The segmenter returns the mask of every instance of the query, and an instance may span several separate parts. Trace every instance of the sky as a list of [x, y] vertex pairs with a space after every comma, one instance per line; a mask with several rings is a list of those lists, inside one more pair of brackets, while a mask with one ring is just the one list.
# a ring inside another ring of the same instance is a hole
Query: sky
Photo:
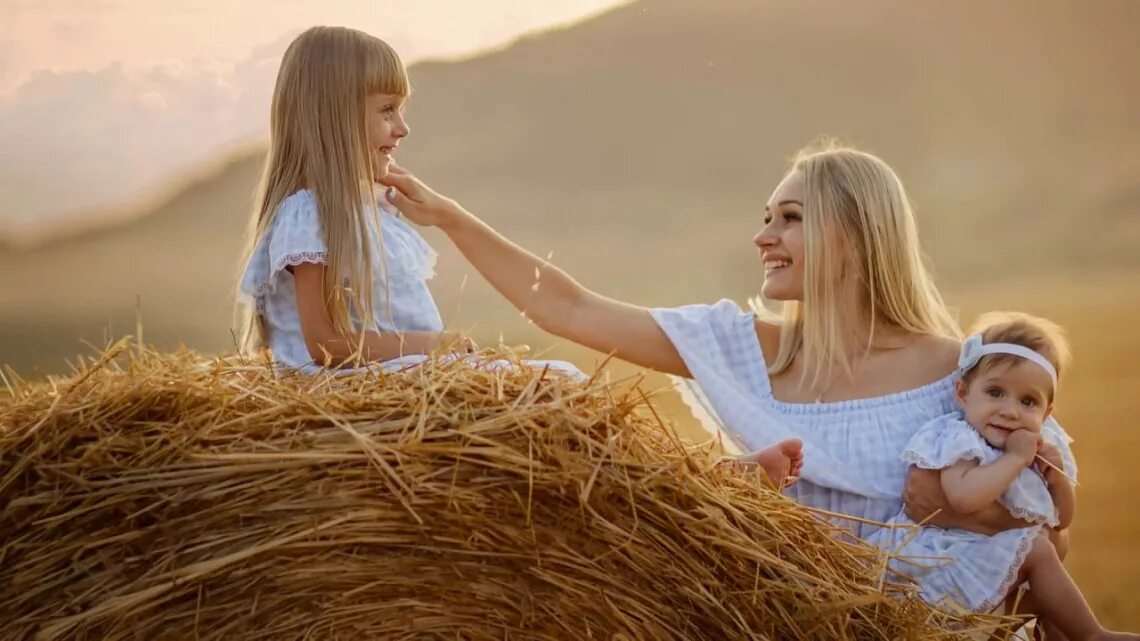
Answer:
[[0, 226], [116, 206], [154, 194], [179, 174], [264, 137], [272, 86], [281, 54], [294, 35], [314, 24], [339, 24], [365, 30], [390, 42], [408, 62], [425, 59], [453, 58], [504, 45], [529, 32], [566, 25], [621, 4], [623, 0], [324, 0], [0, 0], [0, 195]]

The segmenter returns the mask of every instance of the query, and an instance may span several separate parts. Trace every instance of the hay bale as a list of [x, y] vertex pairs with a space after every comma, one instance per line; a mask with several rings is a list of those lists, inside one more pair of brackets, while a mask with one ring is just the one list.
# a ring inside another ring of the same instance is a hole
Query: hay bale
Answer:
[[8, 639], [228, 639], [884, 639], [945, 637], [949, 620], [924, 606], [901, 587], [881, 584], [882, 560], [873, 549], [838, 538], [817, 516], [760, 485], [759, 476], [718, 467], [709, 449], [687, 448], [662, 427], [639, 389], [593, 381], [578, 383], [523, 367], [492, 372], [461, 363], [424, 367], [402, 375], [362, 374], [337, 378], [276, 375], [265, 363], [136, 349], [124, 341], [68, 378], [33, 383], [11, 380], [9, 398], [0, 402], [0, 565], [0, 626]]

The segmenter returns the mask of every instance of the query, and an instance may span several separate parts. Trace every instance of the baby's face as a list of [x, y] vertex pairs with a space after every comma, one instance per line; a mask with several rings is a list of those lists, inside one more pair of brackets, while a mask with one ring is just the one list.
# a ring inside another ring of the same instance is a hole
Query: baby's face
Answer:
[[1049, 374], [1041, 367], [1031, 362], [1020, 360], [1011, 364], [999, 364], [985, 371], [976, 372], [969, 384], [959, 383], [957, 395], [958, 401], [964, 412], [966, 421], [977, 430], [990, 445], [1003, 450], [1007, 440], [1014, 431], [1024, 429], [1040, 434], [1044, 422], [1052, 410], [1050, 395], [1052, 380]]

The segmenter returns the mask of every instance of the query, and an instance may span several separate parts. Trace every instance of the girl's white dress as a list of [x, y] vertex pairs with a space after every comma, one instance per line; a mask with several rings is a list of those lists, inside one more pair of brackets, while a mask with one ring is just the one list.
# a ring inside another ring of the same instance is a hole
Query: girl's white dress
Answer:
[[[282, 202], [269, 230], [255, 249], [246, 266], [239, 287], [238, 295], [251, 302], [266, 321], [269, 346], [276, 365], [310, 374], [327, 371], [312, 359], [305, 344], [300, 323], [293, 275], [288, 268], [305, 263], [328, 264], [328, 251], [318, 214], [316, 196], [311, 190], [300, 190]], [[437, 254], [423, 239], [383, 198], [382, 192], [377, 193], [378, 216], [369, 217], [373, 315], [375, 326], [367, 329], [378, 332], [442, 332], [443, 322], [426, 282], [433, 277]], [[413, 354], [380, 363], [381, 369], [397, 371], [422, 363], [427, 357], [421, 354]], [[529, 361], [530, 365], [544, 367], [580, 378], [583, 374], [572, 364], [561, 361]], [[351, 310], [354, 323], [360, 327], [360, 316]], [[494, 361], [483, 366], [505, 366], [505, 362]]]

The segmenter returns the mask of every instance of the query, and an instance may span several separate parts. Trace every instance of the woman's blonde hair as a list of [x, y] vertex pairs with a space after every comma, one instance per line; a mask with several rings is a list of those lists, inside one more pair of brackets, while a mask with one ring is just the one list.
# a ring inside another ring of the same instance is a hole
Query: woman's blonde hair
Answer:
[[786, 370], [800, 351], [807, 371], [815, 372], [811, 384], [816, 387], [824, 375], [829, 379], [834, 365], [850, 376], [852, 372], [851, 339], [844, 329], [850, 327], [850, 296], [854, 294], [871, 320], [871, 333], [862, 349], [869, 350], [877, 327], [891, 326], [922, 334], [960, 338], [960, 330], [934, 283], [920, 248], [914, 214], [901, 181], [886, 163], [874, 155], [829, 142], [820, 147], [808, 147], [797, 154], [788, 173], [801, 172], [804, 184], [804, 300], [784, 303], [779, 349], [770, 371], [774, 374]]
[[[271, 103], [269, 147], [254, 209], [249, 242], [244, 257], [243, 266], [272, 225], [281, 203], [290, 195], [305, 188], [312, 189], [328, 251], [324, 280], [325, 302], [334, 327], [342, 336], [356, 334], [349, 311], [350, 303], [365, 327], [373, 325], [372, 277], [369, 218], [377, 215], [372, 192], [373, 158], [367, 146], [365, 98], [372, 93], [406, 96], [411, 91], [405, 67], [397, 54], [386, 42], [360, 31], [342, 27], [317, 26], [304, 31], [288, 46], [280, 65]], [[247, 352], [263, 347], [267, 338], [263, 318], [245, 305], [241, 306], [241, 348]]]

